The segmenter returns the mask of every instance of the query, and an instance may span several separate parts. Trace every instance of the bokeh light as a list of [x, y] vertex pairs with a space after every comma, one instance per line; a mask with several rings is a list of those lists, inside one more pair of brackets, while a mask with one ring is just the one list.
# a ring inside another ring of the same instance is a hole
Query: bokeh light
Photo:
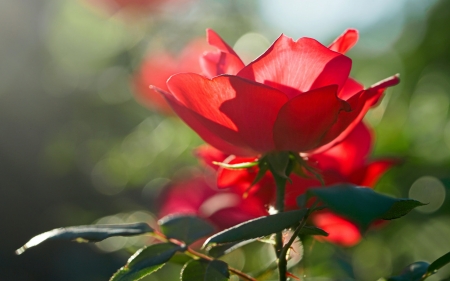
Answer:
[[446, 196], [446, 189], [440, 180], [434, 177], [425, 176], [416, 180], [412, 185], [409, 191], [409, 198], [411, 198], [427, 204], [427, 205], [416, 208], [417, 211], [424, 213], [432, 213], [436, 211], [441, 207], [445, 200]]

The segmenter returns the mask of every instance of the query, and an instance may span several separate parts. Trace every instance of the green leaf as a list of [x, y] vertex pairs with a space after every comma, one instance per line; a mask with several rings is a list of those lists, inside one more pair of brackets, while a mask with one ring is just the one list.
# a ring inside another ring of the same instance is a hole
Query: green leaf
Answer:
[[218, 233], [208, 238], [204, 244], [204, 246], [214, 243], [219, 244], [221, 243], [236, 242], [266, 236], [281, 231], [294, 225], [300, 221], [306, 213], [306, 208], [301, 210], [298, 210], [280, 213], [273, 215], [262, 217], [247, 221]]
[[38, 235], [29, 240], [26, 244], [17, 250], [16, 249], [16, 254], [21, 254], [27, 249], [38, 245], [49, 240], [74, 240], [78, 242], [97, 242], [113, 236], [132, 236], [152, 232], [154, 231], [148, 224], [142, 222], [142, 223], [125, 224], [117, 225], [85, 225], [54, 229], [50, 231]]
[[171, 258], [169, 262], [172, 263], [176, 264], [183, 265], [192, 260], [193, 258], [184, 253], [179, 253], [181, 252], [177, 253]]
[[400, 275], [387, 278], [387, 281], [418, 281], [423, 280], [422, 278], [427, 272], [428, 266], [429, 268], [429, 263], [421, 261], [420, 262], [416, 262], [409, 265], [402, 271]]
[[427, 205], [418, 201], [410, 199], [397, 199], [388, 211], [382, 215], [381, 219], [385, 220], [389, 220], [396, 219], [405, 215], [411, 211], [413, 209], [420, 206]]
[[324, 236], [328, 236], [329, 234], [325, 231], [324, 230], [314, 226], [303, 226], [299, 233], [301, 235], [315, 235]]
[[148, 246], [139, 250], [132, 256], [131, 256], [126, 265], [121, 268], [111, 277], [110, 281], [131, 281], [138, 280], [156, 271], [162, 267], [168, 261], [169, 261], [176, 252], [184, 249], [180, 246], [176, 245], [172, 243], [162, 243]]
[[358, 224], [361, 230], [365, 231], [370, 224], [375, 220], [380, 219], [394, 219], [405, 215], [415, 207], [425, 205], [413, 199], [398, 199], [377, 193], [369, 188], [361, 187], [349, 184], [341, 184], [323, 188], [315, 188], [308, 191], [318, 197], [333, 211], [348, 218]]
[[430, 264], [422, 261], [413, 263], [408, 266], [404, 269], [400, 275], [387, 278], [387, 281], [421, 281], [436, 273], [439, 269], [449, 263], [450, 263], [450, 251], [448, 253], [442, 256]]
[[184, 242], [188, 245], [203, 237], [205, 237], [211, 234], [215, 231], [213, 226], [204, 220], [192, 215], [169, 215], [159, 220], [158, 223], [160, 226], [162, 232], [169, 238], [173, 238], [180, 241]]
[[213, 161], [212, 163], [221, 167], [228, 169], [244, 169], [253, 167], [258, 165], [260, 161], [246, 162], [234, 164], [230, 164], [219, 162]]
[[270, 166], [270, 168], [274, 176], [278, 176], [281, 178], [285, 179], [289, 179], [287, 172], [288, 166], [289, 166], [290, 158], [289, 152], [279, 152], [275, 153], [267, 154], [267, 160]]
[[305, 193], [297, 197], [296, 200], [297, 206], [301, 208], [305, 208], [306, 207], [306, 203], [307, 203], [311, 196], [310, 197], [310, 193], [306, 192], [308, 193]]
[[181, 272], [181, 281], [225, 281], [229, 279], [230, 275], [229, 276], [228, 266], [225, 262], [218, 260], [207, 261], [203, 260], [194, 260], [187, 263], [183, 268]]
[[449, 263], [450, 263], [450, 252], [448, 252], [448, 253], [442, 256], [430, 264], [427, 271], [428, 274], [431, 275], [435, 273], [442, 267]]

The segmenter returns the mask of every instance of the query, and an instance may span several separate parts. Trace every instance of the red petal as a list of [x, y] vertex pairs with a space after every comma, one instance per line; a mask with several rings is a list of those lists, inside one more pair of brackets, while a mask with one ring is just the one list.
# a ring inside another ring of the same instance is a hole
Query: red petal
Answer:
[[275, 149], [271, 128], [273, 128], [279, 110], [287, 102], [287, 97], [277, 90], [239, 77], [226, 75], [216, 77], [212, 80], [196, 74], [183, 73], [172, 76], [167, 83], [172, 94], [179, 104], [194, 113], [198, 121], [214, 135], [235, 146], [254, 151], [251, 155], [267, 152]]
[[288, 182], [286, 185], [285, 200], [285, 210], [291, 210], [298, 209], [296, 198], [301, 195], [305, 193], [309, 188], [316, 187], [320, 187], [321, 183], [316, 179], [304, 178], [294, 174], [290, 176], [292, 184]]
[[345, 219], [332, 213], [328, 212], [322, 212], [320, 213], [314, 213], [312, 216], [312, 220], [315, 225], [329, 233], [330, 236], [317, 238], [317, 239], [324, 240], [340, 245], [350, 247], [356, 245], [361, 239], [361, 235], [356, 225]]
[[155, 87], [152, 87], [160, 93], [163, 94], [169, 104], [172, 108], [182, 120], [196, 132], [203, 140], [211, 145], [216, 148], [228, 154], [245, 155], [254, 155], [258, 153], [248, 148], [244, 148], [241, 146], [237, 146], [228, 142], [214, 134], [209, 128], [215, 126], [217, 130], [222, 129], [226, 133], [232, 137], [239, 139], [240, 138], [236, 134], [232, 135], [234, 132], [227, 129], [219, 124], [213, 122], [207, 119], [179, 103], [171, 94], [164, 91]]
[[333, 125], [339, 116], [339, 113], [348, 106], [345, 102], [336, 97], [337, 86], [333, 85], [304, 93], [290, 100], [281, 109], [278, 115], [274, 128], [274, 137], [277, 150], [288, 151], [303, 152], [322, 145], [322, 138]]
[[212, 163], [215, 162], [223, 162], [229, 155], [224, 153], [224, 152], [213, 147], [209, 145], [201, 145], [201, 146], [194, 149], [194, 155], [199, 159], [202, 164], [210, 167], [214, 169], [214, 170], [218, 170], [219, 166]]
[[202, 39], [198, 39], [190, 42], [183, 50], [177, 58], [166, 52], [158, 52], [150, 53], [149, 55], [144, 61], [139, 70], [135, 75], [133, 82], [137, 99], [145, 105], [153, 109], [157, 109], [165, 113], [173, 113], [170, 107], [167, 103], [162, 95], [152, 89], [149, 88], [150, 84], [167, 91], [166, 82], [170, 76], [177, 73], [186, 72], [200, 73], [202, 71], [200, 64], [199, 59], [203, 52], [212, 48]]
[[[271, 204], [275, 197], [275, 183], [273, 178], [269, 172], [257, 183], [253, 186], [251, 186], [259, 171], [258, 167], [253, 167], [248, 169], [232, 170], [233, 169], [219, 168], [217, 175], [217, 186], [221, 189], [228, 188], [239, 195], [246, 197], [256, 197], [265, 205]], [[238, 157], [229, 157], [226, 162], [229, 164], [235, 164], [254, 161], [255, 157], [248, 158]]]
[[197, 214], [200, 207], [206, 199], [212, 196], [216, 192], [210, 188], [202, 177], [198, 177], [190, 180], [174, 184], [164, 189], [159, 202], [162, 202], [161, 209], [159, 213], [160, 217], [170, 214], [180, 213], [189, 214]]
[[372, 133], [366, 125], [361, 121], [342, 142], [320, 154], [311, 155], [311, 159], [318, 162], [318, 166], [322, 171], [331, 170], [337, 171], [344, 177], [348, 178], [354, 171], [364, 167], [372, 146]]
[[233, 207], [225, 208], [219, 210], [212, 214], [209, 218], [211, 221], [221, 229], [226, 229], [243, 222], [256, 218], [269, 215], [265, 206], [256, 198], [247, 198], [241, 200], [238, 205]]
[[211, 29], [207, 29], [207, 40], [210, 45], [218, 48], [220, 50], [217, 52], [208, 52], [204, 54], [201, 58], [200, 62], [202, 66], [204, 72], [206, 76], [210, 78], [223, 74], [229, 74], [234, 75], [240, 71], [244, 67], [244, 63], [242, 61], [232, 48], [216, 33]]
[[376, 104], [383, 94], [386, 87], [394, 86], [399, 83], [399, 79], [397, 75], [395, 75], [384, 80], [378, 83], [366, 90], [362, 91], [348, 99], [347, 101], [350, 105], [352, 110], [348, 112], [341, 112], [336, 123], [332, 126], [323, 139], [324, 146], [309, 153], [319, 153], [328, 149], [340, 142], [350, 133], [363, 118], [369, 109]]
[[343, 87], [337, 96], [343, 100], [347, 100], [351, 98], [353, 96], [364, 90], [364, 89], [363, 85], [362, 85], [355, 80], [351, 78], [348, 78], [345, 83]]
[[374, 187], [377, 182], [382, 175], [389, 169], [393, 166], [401, 163], [400, 159], [381, 159], [372, 162], [360, 170], [355, 172], [351, 177], [352, 181], [361, 186]]
[[348, 51], [357, 43], [358, 39], [358, 31], [355, 29], [347, 29], [344, 33], [339, 36], [329, 47], [330, 50], [344, 54]]
[[207, 219], [221, 229], [224, 229], [251, 219], [268, 215], [268, 213], [263, 203], [257, 198], [251, 198], [243, 199], [239, 194], [231, 192], [223, 192], [212, 189], [206, 182], [204, 177], [198, 176], [192, 179], [174, 184], [164, 190], [159, 202], [162, 202], [161, 209], [159, 215], [161, 217], [171, 214], [193, 214]]
[[136, 99], [144, 105], [152, 109], [156, 109], [161, 111], [164, 113], [171, 113], [172, 111], [162, 95], [152, 89], [149, 88], [150, 85], [154, 85], [162, 89], [167, 90], [166, 82], [169, 77], [177, 72], [176, 69], [176, 62], [171, 56], [165, 53], [158, 53], [145, 59], [139, 70], [135, 75], [133, 79], [134, 92]]
[[242, 69], [238, 74], [239, 76], [278, 88], [283, 91], [291, 98], [301, 93], [326, 86], [331, 85], [338, 85], [338, 89], [341, 89], [348, 77], [351, 67], [351, 60], [343, 55], [337, 53], [330, 50], [315, 40], [310, 38], [301, 38], [295, 43], [291, 38], [281, 35], [267, 51], [257, 59]]

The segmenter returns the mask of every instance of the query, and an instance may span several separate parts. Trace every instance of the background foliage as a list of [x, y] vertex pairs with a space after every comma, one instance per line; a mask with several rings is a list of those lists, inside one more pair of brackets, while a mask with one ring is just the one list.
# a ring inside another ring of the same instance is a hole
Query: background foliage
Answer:
[[[142, 221], [155, 222], [159, 205], [156, 199], [162, 187], [170, 181], [190, 174], [198, 168], [190, 150], [203, 142], [175, 117], [165, 117], [147, 109], [134, 100], [130, 80], [146, 53], [162, 48], [177, 53], [192, 39], [204, 36], [206, 27], [212, 27], [239, 51], [254, 57], [282, 32], [291, 37], [312, 36], [327, 44], [349, 26], [360, 29], [360, 42], [349, 54], [354, 64], [352, 76], [368, 85], [392, 74], [401, 73], [402, 84], [389, 90], [381, 105], [365, 119], [376, 128], [377, 138], [374, 157], [390, 155], [404, 158], [404, 164], [391, 170], [377, 185], [377, 190], [400, 197], [410, 197], [431, 204], [419, 208], [404, 218], [369, 232], [358, 246], [346, 249], [310, 240], [304, 248], [308, 276], [326, 275], [365, 281], [396, 274], [405, 266], [417, 260], [433, 261], [450, 250], [450, 206], [447, 194], [450, 187], [450, 37], [447, 30], [450, 20], [450, 2], [410, 0], [369, 2], [335, 1], [324, 9], [324, 1], [287, 1], [276, 6], [268, 1], [184, 1], [143, 13], [124, 16], [108, 13], [86, 0], [37, 0], [0, 2], [0, 214], [0, 271], [2, 280], [104, 280], [125, 263], [131, 252], [149, 241], [141, 238], [111, 238], [95, 245], [81, 245], [59, 242], [49, 243], [22, 256], [14, 256], [14, 251], [33, 235], [61, 226]], [[272, 248], [250, 244], [225, 258], [235, 267], [249, 271], [270, 264]], [[178, 280], [178, 267], [164, 268], [149, 280]], [[439, 280], [450, 275], [448, 266], [428, 280]], [[267, 261], [252, 258], [266, 252]]]

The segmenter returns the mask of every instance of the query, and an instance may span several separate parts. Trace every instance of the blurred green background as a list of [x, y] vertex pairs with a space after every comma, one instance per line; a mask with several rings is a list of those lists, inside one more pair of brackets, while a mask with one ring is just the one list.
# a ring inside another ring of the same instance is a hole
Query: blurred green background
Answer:
[[[130, 81], [146, 53], [161, 47], [177, 54], [191, 39], [205, 36], [205, 28], [212, 28], [243, 55], [255, 57], [282, 33], [292, 37], [311, 36], [327, 45], [348, 27], [360, 29], [360, 43], [348, 54], [353, 60], [352, 76], [368, 86], [395, 73], [401, 73], [401, 84], [389, 90], [383, 102], [365, 118], [376, 130], [376, 144], [373, 155], [403, 157], [406, 163], [389, 171], [376, 186], [378, 191], [400, 197], [411, 197], [431, 204], [414, 211], [406, 217], [369, 232], [358, 246], [346, 250], [310, 240], [304, 242], [305, 259], [302, 264], [307, 270], [307, 280], [333, 280], [326, 277], [334, 276], [341, 280], [371, 280], [397, 273], [405, 266], [417, 260], [432, 261], [450, 250], [450, 207], [448, 195], [450, 183], [450, 1], [398, 0], [392, 1], [310, 0], [270, 1], [175, 0], [145, 9], [108, 9], [90, 0], [7, 0], [0, 3], [0, 280], [106, 280], [129, 258], [130, 250], [149, 242], [145, 239], [115, 238], [93, 245], [57, 242], [45, 244], [16, 257], [14, 251], [36, 234], [61, 226], [155, 220], [158, 207], [157, 197], [163, 186], [175, 178], [181, 178], [196, 169], [197, 163], [190, 150], [203, 142], [176, 117], [165, 117], [135, 102]], [[237, 263], [237, 267], [252, 268], [267, 265], [267, 248], [250, 245], [226, 258]], [[147, 280], [176, 280], [180, 267], [166, 268]], [[429, 280], [440, 280], [450, 276], [450, 265]], [[254, 259], [255, 252], [263, 256], [263, 260]]]

